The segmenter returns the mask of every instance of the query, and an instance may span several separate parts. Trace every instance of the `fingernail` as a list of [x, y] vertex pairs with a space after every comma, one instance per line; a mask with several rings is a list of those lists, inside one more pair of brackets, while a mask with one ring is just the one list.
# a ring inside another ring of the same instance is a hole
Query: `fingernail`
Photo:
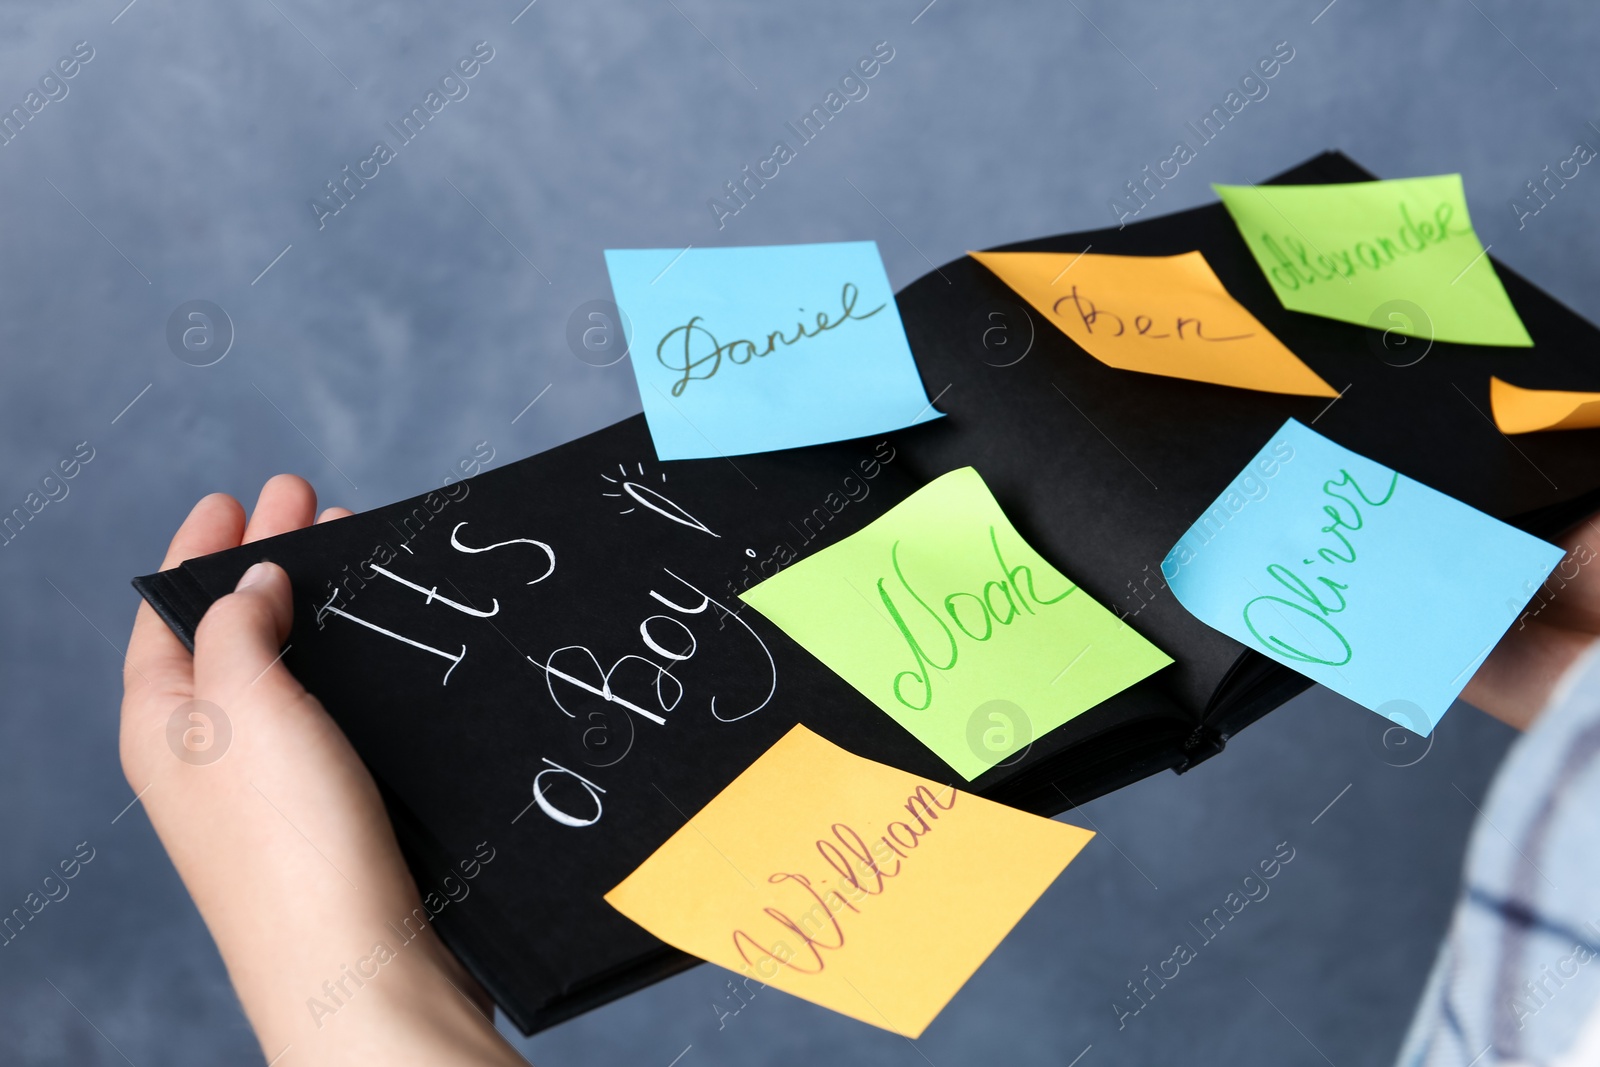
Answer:
[[255, 564], [245, 571], [236, 586], [236, 592], [257, 584], [266, 578], [269, 573], [269, 564], [264, 561]]

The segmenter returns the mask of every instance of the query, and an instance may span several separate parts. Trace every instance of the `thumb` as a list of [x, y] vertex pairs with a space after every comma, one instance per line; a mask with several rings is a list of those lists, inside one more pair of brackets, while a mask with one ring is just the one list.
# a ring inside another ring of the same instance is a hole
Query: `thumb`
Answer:
[[234, 592], [217, 600], [208, 609], [196, 631], [194, 663], [195, 689], [197, 696], [231, 696], [260, 681], [259, 688], [272, 684], [274, 688], [286, 681], [298, 688], [285, 668], [279, 680], [262, 677], [281, 655], [282, 645], [291, 628], [293, 612], [292, 587], [287, 573], [275, 564], [263, 561], [250, 567], [241, 578]]

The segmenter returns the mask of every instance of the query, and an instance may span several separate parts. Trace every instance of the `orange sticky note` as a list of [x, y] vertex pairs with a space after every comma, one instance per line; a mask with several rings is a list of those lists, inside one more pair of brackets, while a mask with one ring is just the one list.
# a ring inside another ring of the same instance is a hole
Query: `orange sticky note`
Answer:
[[1089, 831], [1029, 814], [853, 755], [797, 724], [606, 897], [613, 906], [665, 942], [712, 963], [873, 1025], [916, 1038], [1093, 835]]
[[1339, 395], [1228, 293], [1199, 251], [1159, 257], [1061, 253], [970, 253], [1094, 358], [1117, 368], [1268, 392], [1331, 397]]
[[1595, 428], [1600, 426], [1600, 392], [1584, 392], [1526, 389], [1512, 385], [1495, 377], [1490, 378], [1490, 398], [1494, 419], [1500, 431], [1508, 435], [1550, 430]]

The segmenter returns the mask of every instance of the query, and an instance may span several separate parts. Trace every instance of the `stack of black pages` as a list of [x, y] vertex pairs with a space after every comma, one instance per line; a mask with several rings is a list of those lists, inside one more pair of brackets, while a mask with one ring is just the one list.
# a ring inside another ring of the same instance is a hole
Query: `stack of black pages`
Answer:
[[[190, 646], [201, 615], [253, 562], [269, 558], [289, 571], [297, 597], [287, 665], [338, 721], [374, 774], [437, 929], [522, 1031], [532, 1033], [690, 966], [697, 961], [659, 942], [601, 899], [797, 722], [859, 755], [933, 779], [961, 781], [930, 749], [737, 597], [767, 575], [855, 532], [931, 479], [960, 466], [975, 466], [1021, 534], [1052, 563], [1176, 662], [1055, 730], [969, 785], [975, 793], [1048, 816], [1164, 769], [1184, 770], [1221, 752], [1229, 737], [1308, 686], [1307, 680], [1199, 622], [1164, 588], [1160, 560], [1286, 418], [1295, 417], [1347, 447], [1534, 534], [1551, 538], [1600, 505], [1600, 429], [1503, 437], [1488, 416], [1491, 374], [1530, 388], [1583, 389], [1600, 380], [1600, 332], [1497, 261], [1494, 266], [1535, 343], [1532, 349], [1436, 343], [1398, 358], [1373, 329], [1284, 310], [1220, 203], [1122, 228], [1026, 241], [1000, 250], [1169, 255], [1200, 249], [1229, 292], [1336, 390], [1340, 400], [1257, 392], [1117, 370], [1087, 356], [973, 259], [960, 258], [915, 281], [897, 299], [927, 393], [949, 417], [881, 438], [724, 459], [658, 462], [642, 415], [422, 497], [206, 557], [134, 581], [139, 591]], [[1373, 177], [1340, 154], [1324, 154], [1273, 180], [1280, 183], [1351, 182]], [[465, 895], [448, 891], [461, 867], [485, 846], [494, 850]]]

